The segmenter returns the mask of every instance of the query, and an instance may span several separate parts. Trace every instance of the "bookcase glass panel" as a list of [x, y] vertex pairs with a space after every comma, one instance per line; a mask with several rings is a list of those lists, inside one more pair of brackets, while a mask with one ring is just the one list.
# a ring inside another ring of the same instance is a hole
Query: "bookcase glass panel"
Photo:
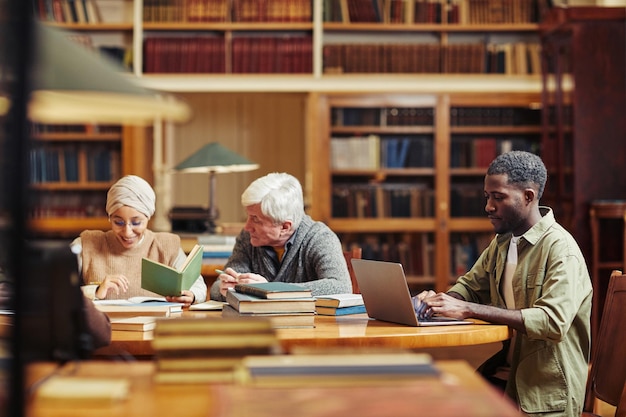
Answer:
[[362, 258], [367, 259], [391, 262], [397, 262], [402, 264], [412, 294], [424, 289], [432, 289], [434, 284], [434, 238], [432, 233], [364, 233], [351, 232], [349, 233], [340, 233], [339, 236], [344, 250], [349, 250], [354, 247], [360, 247], [362, 251]]

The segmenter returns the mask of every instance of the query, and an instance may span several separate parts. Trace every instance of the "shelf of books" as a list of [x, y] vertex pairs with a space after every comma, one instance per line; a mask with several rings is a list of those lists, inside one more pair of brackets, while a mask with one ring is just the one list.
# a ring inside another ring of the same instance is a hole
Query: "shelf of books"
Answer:
[[[311, 161], [313, 216], [324, 221], [338, 233], [345, 247], [360, 246], [363, 250], [363, 258], [401, 262], [412, 287], [426, 287], [445, 290], [454, 279], [470, 267], [493, 235], [493, 230], [484, 213], [483, 181], [488, 164], [500, 153], [515, 149], [541, 153], [541, 108], [538, 94], [485, 95], [481, 97], [461, 94], [417, 95], [328, 94], [319, 96], [310, 116], [319, 126], [310, 151], [316, 161]], [[317, 162], [328, 159], [328, 165]]]
[[39, 19], [47, 24], [61, 28], [69, 31], [68, 37], [73, 40], [110, 58], [119, 63], [129, 71], [133, 69], [133, 47], [134, 25], [133, 19], [134, 13], [134, 4], [132, 0], [33, 0], [34, 12]]
[[107, 189], [129, 169], [124, 164], [125, 141], [133, 130], [117, 125], [53, 125], [31, 124], [32, 145], [30, 149], [30, 181], [31, 196], [29, 217], [31, 230], [36, 234], [55, 235], [72, 235], [85, 229], [104, 229], [109, 227], [105, 210]]
[[[361, 74], [505, 74], [509, 76], [537, 77], [540, 72], [538, 23], [547, 8], [548, 0], [519, 0], [508, 2], [476, 0], [282, 0], [265, 1], [251, 0], [43, 0], [37, 0], [37, 13], [42, 20], [78, 33], [76, 39], [114, 56], [138, 76], [145, 75], [166, 89], [173, 89], [172, 79], [166, 75], [193, 74], [198, 87], [217, 75], [276, 74], [300, 75], [300, 90], [325, 77]], [[233, 84], [238, 80], [226, 78], [223, 82]]]

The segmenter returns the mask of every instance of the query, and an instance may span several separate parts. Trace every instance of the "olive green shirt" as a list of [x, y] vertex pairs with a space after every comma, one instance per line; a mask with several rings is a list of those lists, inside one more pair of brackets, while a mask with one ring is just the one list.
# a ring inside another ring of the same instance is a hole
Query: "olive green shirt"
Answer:
[[[513, 289], [516, 309], [521, 311], [526, 334], [519, 334], [513, 347], [511, 369], [506, 389], [507, 394], [517, 401], [522, 411], [529, 413], [553, 413], [560, 416], [580, 416], [584, 399], [590, 349], [590, 319], [592, 295], [592, 286], [585, 260], [574, 238], [556, 222], [552, 210], [546, 207], [539, 207], [543, 218], [522, 236], [518, 244], [518, 262], [513, 279]], [[468, 301], [506, 308], [500, 289], [511, 234], [497, 235], [469, 272], [458, 279], [456, 284], [449, 290], [458, 293]], [[496, 355], [493, 359], [506, 357], [506, 355]]]

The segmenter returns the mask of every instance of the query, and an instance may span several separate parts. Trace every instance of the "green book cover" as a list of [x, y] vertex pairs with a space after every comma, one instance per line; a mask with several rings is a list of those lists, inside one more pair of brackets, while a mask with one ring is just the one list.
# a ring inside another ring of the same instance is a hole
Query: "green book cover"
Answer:
[[146, 290], [151, 291], [164, 296], [175, 296], [180, 295], [183, 290], [189, 290], [193, 283], [197, 280], [201, 273], [203, 247], [199, 245], [195, 245], [188, 255], [186, 260], [180, 270], [147, 258], [142, 258], [142, 268], [141, 287]]

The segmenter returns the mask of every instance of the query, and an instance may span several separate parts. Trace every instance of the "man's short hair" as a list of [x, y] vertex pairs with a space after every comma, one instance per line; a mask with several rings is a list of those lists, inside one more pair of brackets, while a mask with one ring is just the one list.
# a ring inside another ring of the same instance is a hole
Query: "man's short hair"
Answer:
[[493, 160], [487, 170], [487, 175], [507, 174], [508, 178], [508, 184], [513, 184], [523, 188], [532, 187], [533, 183], [537, 189], [538, 199], [542, 197], [547, 179], [547, 170], [541, 158], [535, 154], [524, 151], [511, 151], [500, 155]]
[[302, 187], [298, 179], [291, 175], [286, 173], [270, 173], [253, 181], [243, 193], [241, 197], [241, 202], [244, 207], [260, 203], [262, 213], [272, 219], [275, 223], [279, 224], [287, 221], [291, 221], [294, 229], [298, 227], [304, 215], [304, 207]]

